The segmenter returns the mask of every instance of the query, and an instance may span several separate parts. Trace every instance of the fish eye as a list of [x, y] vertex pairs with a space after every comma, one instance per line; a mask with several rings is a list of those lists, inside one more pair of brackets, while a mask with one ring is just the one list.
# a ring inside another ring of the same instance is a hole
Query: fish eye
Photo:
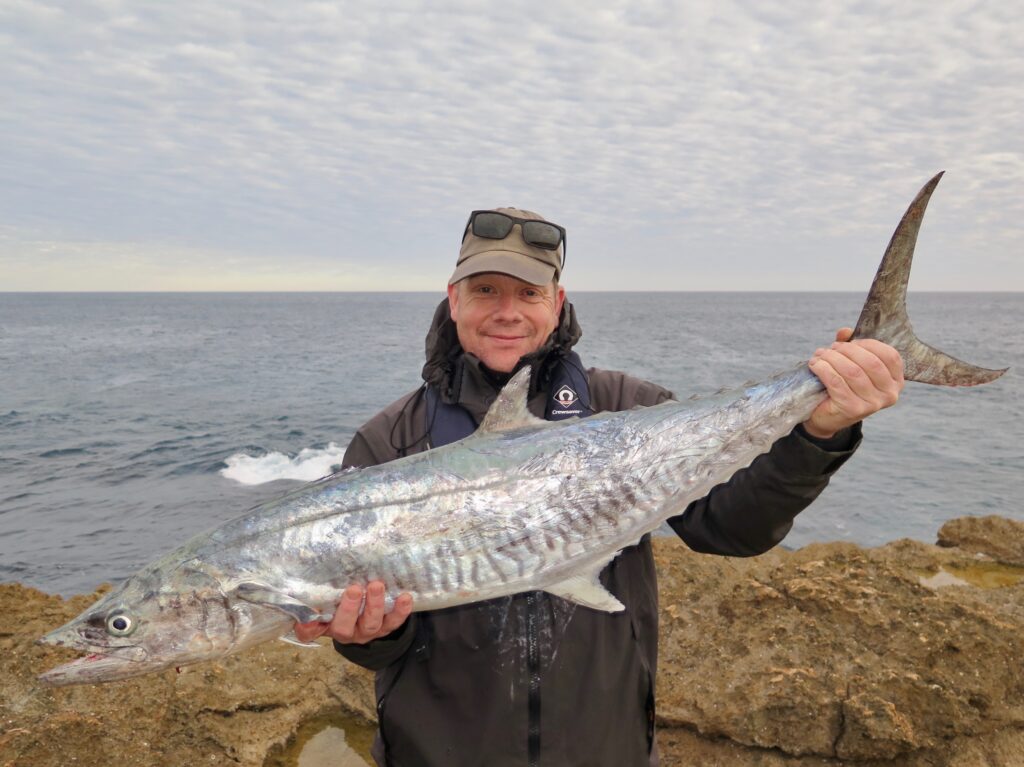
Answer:
[[132, 633], [135, 627], [134, 622], [130, 616], [124, 613], [113, 613], [107, 617], [106, 626], [108, 633], [115, 636], [126, 636]]

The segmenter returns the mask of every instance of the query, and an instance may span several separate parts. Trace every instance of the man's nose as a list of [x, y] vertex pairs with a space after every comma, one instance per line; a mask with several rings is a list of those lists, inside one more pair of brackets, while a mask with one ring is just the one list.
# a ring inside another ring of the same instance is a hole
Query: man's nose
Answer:
[[515, 321], [521, 317], [517, 298], [515, 295], [507, 294], [500, 297], [495, 317], [504, 321]]

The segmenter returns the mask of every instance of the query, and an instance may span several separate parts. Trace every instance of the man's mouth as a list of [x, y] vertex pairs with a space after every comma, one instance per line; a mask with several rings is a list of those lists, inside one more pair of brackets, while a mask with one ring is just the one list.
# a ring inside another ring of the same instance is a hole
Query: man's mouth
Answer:
[[525, 337], [521, 336], [506, 335], [494, 334], [488, 334], [488, 338], [502, 342], [513, 342], [520, 341]]

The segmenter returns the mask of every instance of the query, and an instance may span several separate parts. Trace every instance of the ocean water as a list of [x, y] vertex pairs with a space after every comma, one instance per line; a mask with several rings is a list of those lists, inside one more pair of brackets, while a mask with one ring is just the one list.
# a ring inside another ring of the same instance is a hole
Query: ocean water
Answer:
[[[380, 408], [417, 385], [423, 357], [423, 336], [440, 294], [0, 294], [0, 581], [18, 581], [67, 596], [121, 578], [195, 534], [332, 470], [356, 428]], [[873, 546], [904, 536], [932, 542], [942, 522], [955, 516], [997, 514], [1024, 520], [1024, 383], [1024, 294], [960, 294], [912, 294], [908, 303], [919, 336], [936, 347], [980, 365], [1012, 368], [1001, 380], [982, 388], [955, 390], [909, 384], [899, 404], [867, 421], [863, 446], [817, 502], [800, 516], [785, 545], [795, 547], [812, 541], [845, 540]], [[698, 293], [581, 293], [571, 295], [585, 333], [578, 350], [588, 365], [624, 370], [667, 386], [682, 397], [762, 377], [802, 360], [858, 316], [863, 294]]]

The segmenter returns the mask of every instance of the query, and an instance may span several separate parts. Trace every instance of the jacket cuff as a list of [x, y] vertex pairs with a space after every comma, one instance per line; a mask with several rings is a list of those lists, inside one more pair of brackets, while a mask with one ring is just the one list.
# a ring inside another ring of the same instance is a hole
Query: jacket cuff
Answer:
[[343, 644], [333, 639], [334, 649], [348, 660], [360, 666], [375, 671], [383, 669], [394, 662], [407, 652], [411, 646], [416, 633], [416, 615], [411, 615], [404, 624], [390, 634], [365, 644]]
[[781, 468], [800, 476], [829, 476], [841, 467], [854, 453], [862, 441], [862, 423], [858, 422], [849, 428], [843, 429], [828, 439], [816, 438], [806, 432], [801, 425], [796, 426], [791, 433], [776, 443], [776, 448], [772, 450], [773, 456]]

